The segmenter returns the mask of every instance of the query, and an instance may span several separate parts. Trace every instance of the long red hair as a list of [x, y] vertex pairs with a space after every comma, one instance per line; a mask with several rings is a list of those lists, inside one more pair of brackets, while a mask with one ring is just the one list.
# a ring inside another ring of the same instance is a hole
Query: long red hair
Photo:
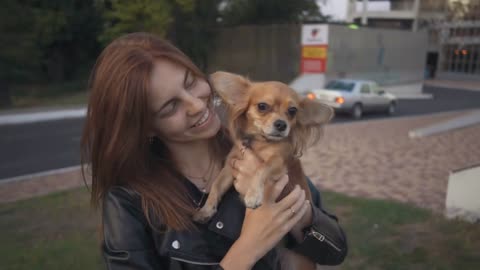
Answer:
[[[109, 189], [117, 185], [129, 187], [140, 195], [144, 214], [151, 225], [157, 225], [157, 218], [161, 219], [162, 224], [176, 230], [192, 228], [191, 216], [194, 209], [185, 187], [179, 179], [181, 177], [165, 146], [158, 140], [151, 141], [148, 135], [152, 115], [147, 102], [147, 91], [152, 70], [157, 59], [166, 59], [184, 66], [196, 76], [208, 81], [206, 77], [192, 62], [187, 56], [169, 42], [148, 33], [133, 33], [118, 38], [105, 48], [97, 60], [90, 77], [89, 86], [90, 95], [87, 114], [81, 142], [82, 162], [82, 173], [91, 175], [91, 202], [94, 208], [98, 208]], [[223, 161], [231, 146], [223, 130], [210, 140], [212, 157]]]

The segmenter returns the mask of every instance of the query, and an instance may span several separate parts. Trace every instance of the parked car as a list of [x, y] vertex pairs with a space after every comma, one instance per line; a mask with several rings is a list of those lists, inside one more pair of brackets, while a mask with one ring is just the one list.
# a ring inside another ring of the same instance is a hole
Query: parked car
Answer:
[[307, 93], [307, 97], [311, 99], [317, 99], [333, 108], [337, 112], [345, 112], [350, 113], [353, 117], [357, 119], [361, 118], [364, 112], [383, 111], [391, 115], [395, 114], [398, 102], [395, 96], [380, 89], [376, 82], [372, 81], [364, 80], [337, 79], [330, 81], [323, 89], [314, 89]]

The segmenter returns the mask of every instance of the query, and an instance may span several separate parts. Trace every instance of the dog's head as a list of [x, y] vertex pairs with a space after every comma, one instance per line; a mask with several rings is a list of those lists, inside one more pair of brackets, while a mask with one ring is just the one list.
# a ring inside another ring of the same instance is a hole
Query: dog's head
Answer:
[[318, 138], [318, 136], [312, 136], [316, 131], [320, 131], [322, 126], [330, 120], [333, 116], [333, 110], [328, 106], [318, 102], [306, 98], [302, 98], [292, 89], [280, 82], [252, 82], [242, 76], [225, 72], [215, 72], [210, 78], [212, 85], [214, 89], [222, 99], [229, 109], [229, 115], [230, 131], [237, 139], [240, 134], [245, 133], [250, 135], [259, 136], [271, 141], [278, 141], [290, 138], [293, 142], [298, 152], [302, 151], [309, 139]]

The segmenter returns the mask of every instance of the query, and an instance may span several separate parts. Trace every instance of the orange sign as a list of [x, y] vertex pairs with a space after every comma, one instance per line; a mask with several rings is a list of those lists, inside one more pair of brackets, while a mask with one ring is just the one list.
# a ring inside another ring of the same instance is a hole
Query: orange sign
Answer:
[[328, 45], [309, 45], [302, 47], [301, 60], [301, 73], [323, 73], [326, 71], [327, 51]]
[[326, 46], [304, 46], [302, 49], [302, 58], [319, 59], [326, 59], [327, 54], [327, 50]]

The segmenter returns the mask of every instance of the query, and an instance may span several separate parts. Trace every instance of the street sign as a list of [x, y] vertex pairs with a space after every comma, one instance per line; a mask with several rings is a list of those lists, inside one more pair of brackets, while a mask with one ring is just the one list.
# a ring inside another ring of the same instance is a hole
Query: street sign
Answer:
[[307, 25], [302, 25], [302, 34], [301, 39], [302, 43], [301, 62], [301, 73], [325, 73], [326, 69], [327, 54], [328, 48], [328, 25], [324, 24], [311, 24]]

